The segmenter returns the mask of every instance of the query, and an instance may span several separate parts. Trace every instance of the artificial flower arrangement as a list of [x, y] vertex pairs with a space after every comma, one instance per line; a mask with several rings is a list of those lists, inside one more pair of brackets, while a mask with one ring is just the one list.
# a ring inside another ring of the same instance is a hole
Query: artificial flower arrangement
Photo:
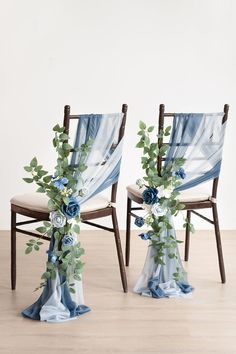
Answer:
[[[84, 251], [77, 239], [76, 235], [80, 233], [80, 206], [76, 197], [85, 195], [87, 192], [85, 188], [77, 189], [78, 182], [83, 185], [81, 174], [87, 167], [85, 163], [86, 158], [91, 148], [92, 139], [74, 150], [68, 142], [69, 137], [65, 132], [65, 128], [57, 125], [53, 129], [55, 136], [53, 140], [53, 145], [57, 153], [57, 164], [53, 175], [48, 174], [38, 162], [36, 156], [32, 159], [29, 166], [25, 166], [24, 169], [31, 174], [31, 178], [22, 178], [25, 182], [30, 183], [35, 182], [38, 186], [37, 192], [44, 193], [48, 196], [48, 208], [50, 212], [50, 221], [44, 221], [42, 226], [35, 229], [41, 234], [37, 240], [31, 239], [26, 243], [27, 247], [24, 253], [28, 254], [35, 250], [37, 252], [42, 244], [41, 238], [46, 235], [50, 238], [54, 237], [54, 244], [51, 250], [47, 251], [48, 255], [47, 267], [41, 278], [42, 280], [39, 286], [36, 290], [46, 285], [48, 279], [56, 279], [56, 268], [61, 276], [63, 276], [68, 285], [71, 294], [75, 292], [74, 285], [74, 280], [80, 280], [80, 276], [83, 266], [83, 264], [80, 258]], [[69, 165], [69, 156], [72, 151], [77, 151], [80, 157], [79, 159], [80, 163], [76, 166]]]
[[[170, 224], [170, 215], [176, 216], [180, 210], [184, 209], [185, 205], [179, 202], [178, 198], [179, 192], [174, 189], [181, 185], [181, 179], [185, 179], [186, 175], [183, 167], [185, 160], [182, 158], [176, 158], [162, 166], [161, 170], [158, 174], [157, 167], [158, 158], [164, 158], [168, 149], [168, 145], [163, 145], [159, 148], [157, 142], [151, 142], [150, 135], [154, 130], [154, 126], [147, 127], [145, 123], [140, 120], [139, 127], [140, 129], [138, 133], [140, 140], [135, 147], [143, 149], [143, 155], [141, 159], [142, 168], [146, 171], [143, 179], [138, 179], [136, 183], [141, 190], [142, 187], [143, 208], [146, 212], [145, 217], [135, 217], [135, 225], [139, 227], [146, 225], [149, 230], [139, 235], [143, 240], [150, 240], [150, 245], [154, 247], [156, 252], [155, 257], [155, 262], [159, 265], [165, 265], [163, 259], [164, 253], [164, 249], [168, 249], [168, 256], [170, 259], [174, 258], [178, 259], [176, 251], [178, 243], [183, 242], [178, 240], [172, 235], [162, 237], [162, 233], [166, 229], [170, 230], [174, 227]], [[156, 138], [162, 138], [170, 135], [171, 128], [170, 126], [158, 134]], [[186, 217], [183, 227], [188, 227], [191, 232], [194, 232], [194, 227]], [[178, 281], [181, 278], [180, 269], [177, 265], [173, 278]]]

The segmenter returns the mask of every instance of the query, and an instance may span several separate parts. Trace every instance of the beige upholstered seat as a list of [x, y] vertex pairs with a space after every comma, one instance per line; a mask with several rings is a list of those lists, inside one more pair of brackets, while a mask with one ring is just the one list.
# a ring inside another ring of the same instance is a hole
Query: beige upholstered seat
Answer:
[[[48, 197], [45, 194], [41, 193], [27, 193], [29, 194], [25, 194], [14, 196], [11, 200], [11, 204], [27, 209], [40, 212], [49, 212], [47, 205], [48, 201]], [[92, 198], [83, 204], [81, 206], [81, 213], [93, 211], [98, 210], [105, 208], [109, 205], [109, 200], [101, 196], [94, 196], [96, 197]]]
[[[191, 189], [180, 192], [180, 194], [178, 197], [179, 201], [184, 203], [185, 202], [193, 202], [204, 201], [209, 200], [211, 196], [210, 194], [205, 192], [198, 188], [191, 188]], [[143, 188], [141, 189], [136, 185], [131, 185], [127, 186], [127, 188], [128, 191], [136, 196], [141, 198], [142, 196]]]

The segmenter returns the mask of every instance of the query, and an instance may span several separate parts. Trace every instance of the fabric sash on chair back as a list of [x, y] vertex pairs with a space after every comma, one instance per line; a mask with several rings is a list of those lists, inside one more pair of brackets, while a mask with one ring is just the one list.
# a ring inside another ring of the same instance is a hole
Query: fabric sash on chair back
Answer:
[[[220, 172], [226, 122], [221, 122], [225, 113], [199, 114], [193, 114], [175, 114], [174, 117], [173, 125], [165, 164], [176, 158], [184, 158], [186, 160], [183, 166], [186, 174], [186, 178], [176, 190], [181, 191], [198, 185], [218, 177]], [[170, 259], [168, 256], [168, 250], [164, 250], [163, 260], [166, 265], [156, 265], [154, 258], [156, 253], [154, 247], [149, 246], [144, 266], [142, 271], [134, 288], [134, 291], [140, 294], [153, 297], [186, 296], [185, 294], [191, 293], [193, 288], [188, 283], [186, 273], [183, 268], [178, 249], [176, 253], [177, 258]], [[173, 221], [171, 215], [167, 215], [172, 226], [172, 229], [167, 229], [161, 234], [161, 239], [171, 236], [176, 237]], [[173, 275], [177, 270], [181, 277], [178, 281], [174, 279]]]
[[[89, 167], [82, 172], [77, 172], [78, 181], [77, 190], [84, 188], [88, 192], [83, 196], [76, 197], [81, 205], [89, 199], [118, 181], [122, 153], [123, 137], [119, 142], [119, 134], [123, 116], [122, 112], [114, 114], [93, 115], [82, 115], [79, 117], [74, 148], [78, 147], [92, 139], [93, 143], [91, 149], [85, 161], [82, 161], [81, 153], [75, 152], [72, 153], [71, 166], [78, 166], [82, 162]], [[90, 310], [84, 303], [82, 281], [74, 281], [75, 285], [75, 294], [70, 293], [67, 285], [57, 271], [55, 280], [49, 280], [40, 297], [35, 303], [23, 311], [22, 314], [33, 319], [38, 319], [51, 322], [65, 321], [73, 318]], [[52, 236], [50, 243], [49, 250], [53, 252], [54, 242], [54, 236]]]
[[167, 163], [172, 159], [182, 157], [186, 159], [184, 166], [186, 177], [181, 186], [176, 189], [178, 190], [182, 190], [190, 188], [213, 179], [219, 176], [221, 164], [226, 122], [222, 123], [224, 113], [213, 113], [211, 114], [176, 114], [174, 118], [172, 132], [170, 140], [170, 147], [167, 154], [166, 163]]

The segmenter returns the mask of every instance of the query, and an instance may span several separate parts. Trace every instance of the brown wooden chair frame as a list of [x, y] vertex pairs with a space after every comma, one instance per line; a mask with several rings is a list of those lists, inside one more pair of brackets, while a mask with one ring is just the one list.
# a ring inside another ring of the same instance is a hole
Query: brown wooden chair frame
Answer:
[[[191, 213], [195, 214], [205, 220], [214, 225], [218, 257], [219, 266], [222, 284], [226, 282], [224, 263], [223, 256], [221, 240], [219, 224], [216, 199], [217, 195], [217, 190], [219, 178], [214, 178], [212, 185], [212, 195], [210, 200], [184, 203], [185, 205], [184, 210], [187, 210], [187, 217], [190, 222], [191, 218]], [[134, 211], [143, 209], [140, 207], [132, 207], [132, 201], [138, 204], [143, 204], [143, 199], [139, 197], [128, 191], [127, 200], [127, 208], [126, 231], [126, 266], [129, 266], [130, 258], [130, 232], [131, 216], [135, 217], [137, 216]], [[165, 113], [165, 107], [163, 103], [159, 107], [159, 117], [158, 132], [164, 129], [164, 121], [165, 117], [174, 117], [174, 113]], [[185, 251], [184, 260], [188, 262], [189, 256], [190, 234], [190, 230], [187, 226], [185, 237]], [[211, 208], [213, 216], [213, 220], [212, 220], [195, 211], [198, 209], [204, 209], [206, 208]], [[222, 120], [222, 124], [226, 121], [228, 117], [229, 105], [225, 103], [224, 108], [224, 115]], [[162, 163], [165, 159], [160, 157], [159, 156], [157, 164], [157, 169], [160, 174], [160, 170], [161, 172]], [[164, 143], [162, 138], [158, 138], [158, 143], [159, 149]]]
[[[124, 293], [128, 291], [127, 281], [122, 250], [117, 217], [115, 205], [116, 200], [118, 181], [111, 186], [111, 206], [105, 207], [105, 208], [93, 211], [81, 213], [81, 218], [83, 223], [114, 233], [118, 258], [121, 278]], [[11, 204], [11, 286], [13, 291], [16, 286], [16, 232], [39, 238], [39, 235], [33, 232], [19, 228], [20, 226], [37, 222], [49, 220], [49, 213], [39, 212], [31, 210]], [[70, 120], [79, 119], [80, 115], [70, 115], [70, 106], [66, 105], [64, 108], [64, 124], [65, 130], [69, 135]], [[123, 118], [119, 133], [118, 142], [121, 140], [124, 135], [128, 106], [123, 103], [122, 108]], [[113, 228], [107, 227], [90, 221], [90, 220], [104, 217], [111, 216]], [[21, 222], [16, 222], [17, 214], [32, 218], [34, 219]], [[42, 239], [49, 240], [51, 239], [46, 236], [41, 237]]]

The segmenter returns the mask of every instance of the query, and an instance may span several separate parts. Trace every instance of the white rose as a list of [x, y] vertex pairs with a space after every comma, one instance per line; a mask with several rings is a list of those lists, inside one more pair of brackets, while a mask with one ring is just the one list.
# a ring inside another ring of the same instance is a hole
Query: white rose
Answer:
[[157, 217], [165, 215], [166, 212], [165, 211], [163, 208], [161, 208], [160, 204], [157, 203], [153, 205], [151, 209], [152, 214], [156, 216], [154, 217]]
[[87, 195], [89, 191], [88, 188], [84, 187], [83, 188], [79, 190], [79, 196], [83, 197], [83, 196]]
[[59, 228], [63, 227], [65, 225], [66, 221], [66, 220], [65, 216], [58, 211], [52, 211], [50, 214], [50, 219], [54, 227]]
[[162, 197], [166, 198], [170, 198], [173, 191], [173, 187], [171, 185], [166, 188], [165, 189], [163, 185], [156, 188], [158, 188], [158, 198], [162, 198]]

